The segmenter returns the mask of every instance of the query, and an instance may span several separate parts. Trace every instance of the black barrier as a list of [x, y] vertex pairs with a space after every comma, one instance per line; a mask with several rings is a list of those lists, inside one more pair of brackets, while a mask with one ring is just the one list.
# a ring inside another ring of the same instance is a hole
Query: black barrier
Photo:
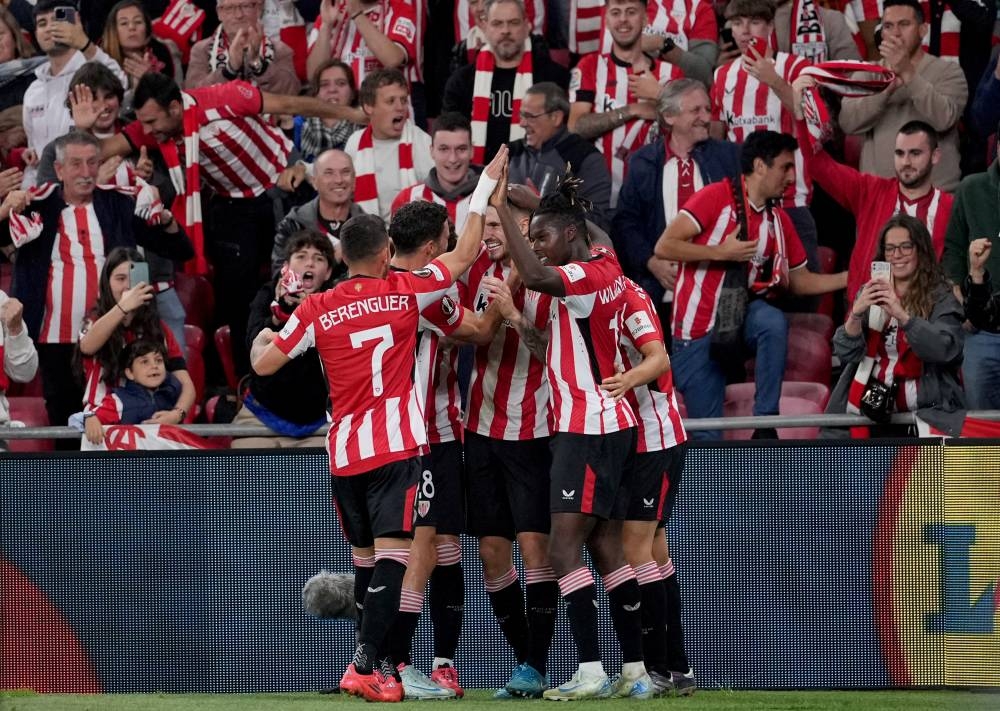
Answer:
[[[0, 688], [33, 688], [43, 691], [183, 691], [228, 692], [315, 690], [336, 684], [352, 653], [353, 624], [313, 619], [302, 612], [300, 588], [319, 569], [350, 571], [350, 556], [331, 506], [325, 454], [314, 452], [195, 452], [3, 457], [0, 461], [0, 642], [8, 654], [0, 668]], [[814, 443], [692, 447], [670, 537], [685, 601], [684, 615], [689, 651], [701, 685], [743, 688], [942, 686], [1000, 686], [1000, 637], [997, 584], [1000, 574], [1000, 449], [991, 444], [889, 443], [831, 445]], [[472, 540], [463, 551], [467, 592], [465, 625], [456, 663], [466, 686], [489, 687], [504, 683], [514, 663], [490, 613]], [[576, 666], [563, 609], [549, 669], [554, 682], [565, 680]], [[619, 664], [608, 617], [601, 614], [601, 639], [608, 671]], [[426, 668], [431, 651], [429, 619], [424, 614], [415, 645], [417, 662]]]

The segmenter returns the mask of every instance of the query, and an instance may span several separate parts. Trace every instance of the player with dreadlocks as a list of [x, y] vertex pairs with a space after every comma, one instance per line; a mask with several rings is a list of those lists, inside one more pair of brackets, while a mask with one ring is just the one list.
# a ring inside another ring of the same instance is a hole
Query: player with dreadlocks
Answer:
[[[526, 287], [553, 297], [548, 326], [549, 340], [546, 357], [553, 420], [549, 554], [579, 653], [579, 668], [570, 681], [544, 692], [545, 699], [566, 700], [613, 696], [651, 697], [651, 682], [644, 665], [641, 637], [640, 592], [635, 575], [622, 554], [622, 524], [628, 501], [620, 483], [635, 449], [636, 416], [625, 398], [614, 398], [603, 385], [623, 370], [619, 341], [626, 280], [612, 250], [590, 244], [587, 222], [589, 205], [577, 195], [581, 182], [567, 173], [556, 192], [543, 198], [530, 223], [529, 243], [519, 239], [508, 239], [508, 249]], [[623, 656], [622, 676], [613, 685], [604, 670], [599, 651], [595, 582], [589, 568], [583, 563], [582, 548], [586, 544], [609, 597], [612, 618]], [[517, 235], [517, 227], [506, 204], [497, 207], [507, 235]]]

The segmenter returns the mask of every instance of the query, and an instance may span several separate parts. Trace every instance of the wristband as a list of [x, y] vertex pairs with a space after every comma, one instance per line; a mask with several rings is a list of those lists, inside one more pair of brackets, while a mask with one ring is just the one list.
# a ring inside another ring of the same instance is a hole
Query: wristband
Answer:
[[864, 315], [859, 315], [855, 313], [852, 311], [850, 315], [851, 319], [857, 321], [863, 321], [864, 319]]
[[129, 314], [129, 311], [125, 310], [121, 305], [120, 303], [116, 303], [116, 305], [122, 313], [126, 315]]
[[469, 207], [469, 212], [474, 212], [484, 216], [489, 203], [489, 199], [499, 181], [496, 179], [490, 178], [484, 170], [480, 177], [476, 187], [470, 198]]
[[188, 412], [184, 408], [176, 407], [178, 408], [174, 408], [174, 410], [180, 412], [181, 416], [181, 423], [183, 423], [186, 419]]
[[90, 41], [89, 37], [86, 43], [83, 47], [78, 50], [81, 52], [86, 52], [88, 48], [89, 49], [92, 44], [91, 39]]
[[357, 17], [365, 13], [365, 10], [360, 10], [349, 16], [352, 21], [356, 20]]

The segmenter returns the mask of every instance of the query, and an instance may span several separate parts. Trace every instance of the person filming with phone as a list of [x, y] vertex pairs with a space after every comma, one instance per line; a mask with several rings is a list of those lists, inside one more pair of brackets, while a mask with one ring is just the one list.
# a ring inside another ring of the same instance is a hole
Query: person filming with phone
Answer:
[[[952, 436], [960, 434], [967, 402], [959, 378], [964, 342], [963, 311], [935, 257], [930, 234], [920, 219], [900, 213], [887, 220], [881, 231], [869, 281], [863, 285], [844, 324], [837, 329], [833, 341], [834, 353], [845, 366], [827, 407], [827, 414], [864, 414], [877, 424], [869, 429], [871, 436], [898, 436], [908, 434], [909, 426], [888, 424], [893, 412], [915, 412], [922, 420]], [[848, 437], [848, 430], [824, 429], [823, 437]]]

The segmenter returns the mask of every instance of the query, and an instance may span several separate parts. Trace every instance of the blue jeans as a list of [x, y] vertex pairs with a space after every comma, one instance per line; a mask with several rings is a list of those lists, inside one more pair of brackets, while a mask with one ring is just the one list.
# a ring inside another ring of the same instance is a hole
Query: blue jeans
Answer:
[[982, 331], [967, 335], [964, 345], [964, 361], [962, 371], [969, 410], [991, 410], [1000, 409], [1000, 334]]
[[[748, 348], [756, 354], [754, 415], [774, 415], [779, 413], [779, 402], [787, 352], [788, 325], [783, 313], [764, 301], [759, 299], [750, 302], [744, 323], [744, 340]], [[724, 373], [710, 355], [712, 335], [692, 340], [675, 339], [672, 350], [672, 366], [675, 384], [683, 396], [688, 416], [694, 418], [722, 417], [726, 383]], [[692, 431], [692, 439], [721, 439], [721, 431]]]
[[175, 289], [171, 288], [156, 295], [156, 305], [161, 320], [167, 325], [178, 344], [182, 354], [186, 354], [186, 344], [184, 332], [184, 326], [186, 314], [183, 306]]

